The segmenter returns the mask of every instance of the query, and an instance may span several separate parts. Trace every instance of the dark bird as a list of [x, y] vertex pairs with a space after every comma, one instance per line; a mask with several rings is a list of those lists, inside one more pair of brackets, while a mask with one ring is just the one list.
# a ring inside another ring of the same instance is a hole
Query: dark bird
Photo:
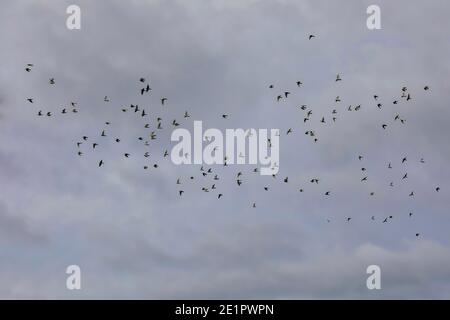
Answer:
[[341, 81], [342, 80], [340, 76], [340, 74], [337, 74], [335, 81], [338, 82], [336, 81]]
[[220, 193], [219, 195], [218, 193], [218, 199], [219, 199], [224, 195]]
[[53, 78], [49, 79], [49, 84], [55, 84], [55, 80], [56, 79]]
[[184, 192], [183, 190], [180, 190], [179, 193], [180, 197]]
[[31, 103], [33, 103], [34, 99], [32, 98], [27, 98], [27, 102], [28, 101]]
[[405, 157], [402, 159], [402, 163], [406, 162], [407, 161], [407, 157]]
[[296, 83], [299, 88], [302, 84], [302, 82], [301, 81], [297, 81]]
[[405, 173], [405, 174], [402, 178], [402, 180], [407, 179], [408, 175], [407, 177], [407, 173]]
[[97, 165], [100, 167], [104, 164], [103, 160], [100, 160], [99, 164]]
[[290, 93], [291, 92], [286, 91], [285, 93], [284, 91], [285, 98], [287, 98]]
[[315, 35], [311, 34], [309, 36], [309, 40], [312, 40], [310, 39], [315, 38]]
[[167, 98], [163, 97], [165, 98], [161, 98], [161, 104], [164, 105], [165, 103], [166, 100], [167, 102]]
[[131, 155], [127, 153], [126, 153], [123, 155], [127, 158]]

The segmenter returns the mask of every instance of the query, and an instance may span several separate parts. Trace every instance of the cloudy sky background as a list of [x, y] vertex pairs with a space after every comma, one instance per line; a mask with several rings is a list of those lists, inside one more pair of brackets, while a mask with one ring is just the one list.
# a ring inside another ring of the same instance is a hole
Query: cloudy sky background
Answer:
[[[0, 16], [0, 298], [13, 298], [237, 298], [450, 298], [449, 136], [450, 46], [448, 39], [450, 7], [449, 1], [376, 1], [381, 8], [382, 30], [371, 31], [366, 28], [366, 8], [374, 1], [125, 1], [18, 1], [3, 2]], [[193, 120], [203, 120], [204, 128], [280, 128], [280, 171], [276, 179], [251, 173], [253, 166], [212, 167], [221, 179], [217, 185], [224, 198], [217, 201], [216, 193], [202, 193], [201, 187], [211, 185], [211, 177], [201, 178], [198, 166], [175, 166], [161, 153], [170, 147], [171, 120], [175, 118], [190, 130]], [[65, 268], [74, 263], [82, 268], [82, 291], [67, 291]], [[72, 32], [66, 28], [66, 7], [72, 3], [82, 7], [82, 30]], [[366, 268], [375, 263], [382, 269], [382, 291], [366, 289]], [[136, 139], [154, 130], [157, 116], [162, 116], [164, 129], [147, 149]], [[119, 109], [132, 103], [146, 108], [151, 116], [146, 120]], [[78, 158], [76, 144], [84, 134], [101, 145], [95, 152], [86, 144], [81, 147], [85, 155]], [[406, 85], [414, 98], [411, 102], [392, 105]], [[147, 77], [153, 93], [141, 98], [139, 77]], [[310, 123], [304, 126], [300, 104], [306, 104], [314, 111]], [[62, 116], [60, 109], [77, 100], [79, 113]], [[275, 103], [275, 97], [286, 90], [293, 92], [287, 102]], [[313, 128], [320, 141], [315, 144], [303, 133]], [[234, 175], [242, 170], [244, 184], [237, 188]], [[368, 183], [360, 183], [362, 166], [367, 167]], [[54, 112], [51, 118], [35, 116], [38, 110]], [[379, 94], [383, 109], [376, 108], [372, 95]], [[182, 178], [183, 198], [178, 196], [177, 176]], [[405, 125], [392, 121], [397, 112], [407, 121]], [[338, 109], [338, 121], [331, 125], [330, 112]], [[363, 105], [359, 112], [345, 111], [349, 105]], [[160, 168], [145, 170], [141, 166], [158, 162]], [[31, 73], [23, 71], [27, 62], [36, 64]], [[162, 96], [170, 98], [163, 109], [159, 101]], [[320, 185], [310, 185], [310, 178], [319, 177]], [[181, 119], [186, 109], [192, 115], [188, 121]], [[389, 223], [380, 223], [388, 215], [395, 216]], [[343, 81], [335, 83], [336, 73], [341, 73]], [[407, 170], [409, 178], [406, 182], [399, 181]], [[103, 129], [107, 130], [108, 138], [98, 137]], [[105, 167], [97, 168], [98, 160], [105, 160]], [[47, 82], [53, 76], [57, 83], [52, 87]], [[148, 149], [151, 155], [147, 161], [142, 155]], [[319, 123], [322, 116], [327, 116], [327, 125]], [[293, 135], [284, 135], [288, 128], [294, 128]], [[131, 153], [131, 159], [123, 159], [123, 152]], [[116, 137], [123, 139], [119, 145], [111, 141]], [[400, 164], [403, 157], [408, 156], [407, 165]], [[103, 101], [104, 95], [110, 96], [110, 104]], [[310, 32], [318, 37], [308, 42]], [[296, 89], [297, 79], [305, 85]], [[338, 94], [343, 102], [333, 103]], [[25, 100], [34, 96], [34, 105]], [[143, 129], [148, 121], [152, 130]], [[392, 161], [393, 170], [385, 168]]]

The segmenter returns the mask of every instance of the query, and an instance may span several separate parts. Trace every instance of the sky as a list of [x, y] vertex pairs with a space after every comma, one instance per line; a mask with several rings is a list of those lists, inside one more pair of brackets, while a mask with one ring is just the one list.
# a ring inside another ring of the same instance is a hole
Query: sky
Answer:
[[[199, 0], [185, 1], [33, 1], [19, 0], [2, 3], [0, 17], [0, 299], [450, 299], [449, 143], [450, 44], [448, 40], [450, 5], [446, 0], [382, 1]], [[199, 165], [175, 165], [162, 153], [173, 146], [170, 140], [173, 118], [190, 131], [194, 120], [203, 120], [203, 128], [245, 128], [280, 129], [280, 162], [277, 177], [254, 174], [252, 165], [208, 166], [214, 173], [203, 178]], [[82, 290], [66, 289], [66, 269], [70, 264], [81, 267]], [[81, 30], [68, 30], [66, 8], [73, 3], [81, 8]], [[366, 8], [373, 3], [381, 8], [381, 30], [368, 30]], [[378, 265], [381, 270], [381, 290], [369, 290], [366, 285], [368, 265]], [[150, 114], [145, 118], [137, 116], [128, 107], [136, 103]], [[206, 193], [200, 188], [213, 184], [212, 175], [218, 174], [217, 189]], [[143, 76], [152, 88], [151, 93], [140, 96]], [[138, 137], [149, 139], [150, 131], [157, 131], [157, 138], [145, 147]], [[77, 102], [78, 113], [60, 114], [73, 101]], [[305, 112], [298, 107], [304, 103], [313, 113], [309, 122], [304, 123]], [[411, 101], [400, 98], [402, 86], [407, 86]], [[316, 131], [317, 143], [303, 133], [308, 130]], [[276, 102], [276, 96], [291, 91], [289, 98]], [[236, 186], [236, 173], [242, 172], [243, 185]], [[156, 117], [162, 117], [163, 130], [156, 130]], [[84, 153], [79, 157], [76, 143], [89, 136], [79, 149]], [[347, 111], [348, 106], [362, 105], [360, 111]], [[52, 112], [52, 116], [37, 117], [38, 111]], [[331, 110], [337, 109], [336, 122], [332, 122]], [[28, 63], [34, 64], [30, 73], [24, 70]], [[398, 113], [406, 123], [393, 120]], [[384, 106], [377, 108], [374, 94]], [[187, 109], [191, 118], [182, 118]], [[309, 182], [318, 177], [319, 185]], [[343, 81], [334, 81], [338, 73]], [[161, 106], [161, 97], [169, 99]]]

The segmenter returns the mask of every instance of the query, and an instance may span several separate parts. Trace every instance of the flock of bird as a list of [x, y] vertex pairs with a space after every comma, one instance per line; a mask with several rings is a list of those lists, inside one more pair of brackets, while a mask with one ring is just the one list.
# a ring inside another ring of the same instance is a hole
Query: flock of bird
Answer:
[[[149, 122], [144, 124], [143, 129], [148, 130], [146, 135], [136, 137], [146, 149], [140, 155], [133, 155], [129, 152], [123, 152], [123, 158], [129, 158], [133, 156], [147, 158], [154, 154], [150, 149], [152, 141], [157, 139], [164, 128], [174, 128], [180, 125], [180, 121], [176, 119], [167, 122], [159, 115], [154, 119], [154, 123]], [[95, 152], [105, 139], [110, 139], [117, 144], [121, 144], [121, 138], [110, 136], [108, 128], [112, 125], [110, 121], [104, 121], [104, 127], [99, 130], [98, 136], [94, 137], [82, 136], [76, 143], [76, 154], [81, 157], [88, 151]], [[214, 194], [217, 199], [222, 199], [224, 195], [223, 191], [219, 191], [219, 182], [221, 178], [211, 167], [200, 166], [199, 177], [211, 179], [202, 179], [201, 192]], [[131, 113], [143, 119], [151, 119], [150, 110], [135, 104], [130, 104], [129, 106], [121, 107], [119, 112], [126, 113]], [[399, 96], [391, 101], [392, 105], [396, 105], [402, 102], [408, 102], [412, 100], [412, 94], [407, 87], [400, 87]], [[138, 79], [138, 95], [143, 96], [151, 93], [152, 89], [146, 78], [142, 77]], [[333, 109], [330, 115], [319, 115], [316, 120], [322, 124], [337, 122], [338, 117], [338, 109]], [[177, 193], [181, 198], [185, 192], [183, 185], [185, 180], [195, 180], [197, 176], [191, 175], [187, 177], [178, 177], [175, 182]], [[310, 123], [313, 119], [313, 109], [302, 103], [298, 108], [304, 113], [303, 124]], [[364, 162], [364, 155], [356, 155], [357, 159], [361, 164], [361, 183], [367, 182], [369, 178]], [[276, 104], [289, 100], [292, 92], [283, 89], [282, 92], [274, 94]], [[76, 102], [70, 102], [68, 106], [62, 108], [59, 112], [64, 115], [71, 113], [75, 114], [79, 112]], [[235, 176], [236, 187], [240, 187], [244, 182], [244, 171], [236, 171]], [[315, 143], [319, 141], [316, 131], [312, 129], [308, 129], [303, 133]], [[37, 117], [54, 117], [54, 112], [37, 109]], [[358, 112], [363, 106], [359, 105], [351, 105], [343, 109], [347, 112]], [[376, 93], [373, 97], [374, 105], [379, 109], [385, 107]], [[159, 167], [158, 162], [142, 166], [144, 170], [155, 169]], [[393, 121], [405, 124], [406, 120], [399, 114], [395, 114]], [[166, 96], [159, 99], [161, 107], [166, 108], [169, 101]], [[169, 159], [169, 151], [166, 149], [155, 152], [165, 158]], [[106, 160], [99, 156], [97, 166], [102, 167], [107, 165]], [[397, 161], [406, 169], [406, 165], [409, 160], [406, 156]], [[389, 215], [380, 219], [381, 223], [388, 223], [394, 216]], [[317, 177], [309, 179], [309, 184], [318, 184], [322, 181]], [[26, 72], [32, 72], [35, 64], [28, 64], [24, 67]], [[185, 119], [191, 118], [189, 112], [185, 111], [180, 114], [180, 118]], [[36, 104], [36, 98], [27, 96], [25, 100], [32, 104]], [[409, 175], [406, 170], [399, 181], [406, 181]], [[344, 80], [338, 73], [334, 79], [336, 83]], [[50, 78], [47, 82], [52, 86], [56, 85], [55, 78]], [[294, 83], [297, 88], [303, 87], [303, 82], [299, 80]], [[287, 128], [286, 135], [294, 134], [294, 128]], [[338, 104], [342, 101], [340, 96], [336, 96], [333, 103]], [[327, 189], [324, 193], [325, 198], [331, 196], [332, 191]], [[103, 103], [111, 103], [109, 96], [104, 96]], [[381, 130], [387, 130], [388, 123], [381, 123]], [[289, 184], [289, 177], [282, 177], [282, 183]], [[268, 90], [276, 90], [275, 85], [269, 83]], [[393, 168], [393, 164], [390, 162], [385, 165], [388, 170]], [[259, 173], [259, 167], [251, 169], [251, 173]], [[407, 196], [414, 197], [416, 193], [412, 189]], [[262, 189], [266, 192], [270, 191], [270, 186], [266, 185]], [[228, 119], [228, 114], [223, 114], [219, 117], [223, 119]], [[305, 187], [298, 187], [298, 192], [303, 193]], [[389, 181], [389, 187], [394, 187], [395, 181]], [[344, 221], [350, 222], [353, 217], [347, 216]], [[425, 85], [422, 90], [429, 91], [430, 87]], [[308, 35], [309, 40], [315, 39], [315, 35]], [[226, 155], [223, 166], [228, 167]], [[441, 187], [435, 186], [434, 191], [439, 192]], [[256, 208], [256, 202], [251, 202], [251, 207]], [[421, 158], [418, 163], [424, 164], [425, 160]], [[377, 220], [375, 216], [371, 216], [372, 222]], [[374, 196], [375, 192], [371, 191], [368, 196]], [[410, 212], [406, 216], [412, 217], [414, 213]], [[332, 218], [326, 218], [327, 223], [331, 222]], [[421, 233], [417, 232], [414, 236], [419, 237]], [[268, 138], [268, 146], [271, 147], [271, 142]], [[189, 157], [188, 152], [184, 156]], [[273, 179], [278, 177], [274, 174]]]

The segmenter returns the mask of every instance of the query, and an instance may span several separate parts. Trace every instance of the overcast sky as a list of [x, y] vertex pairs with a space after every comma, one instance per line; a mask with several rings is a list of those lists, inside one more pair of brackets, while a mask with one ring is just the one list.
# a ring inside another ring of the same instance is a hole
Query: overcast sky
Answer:
[[[368, 31], [366, 8], [374, 1], [291, 1], [287, 0], [191, 1], [17, 1], [3, 2], [0, 15], [0, 298], [169, 298], [363, 298], [450, 298], [449, 124], [450, 57], [450, 5], [448, 1], [375, 1], [381, 8], [381, 30]], [[161, 154], [170, 147], [171, 120], [176, 119], [190, 131], [194, 120], [202, 120], [204, 128], [280, 128], [280, 170], [276, 178], [252, 173], [254, 166], [210, 167], [221, 178], [216, 183], [218, 190], [205, 193], [200, 188], [214, 183], [211, 175], [202, 178], [199, 166], [176, 166]], [[82, 290], [66, 290], [66, 266], [78, 264], [82, 271]], [[373, 264], [381, 266], [382, 290], [366, 289], [366, 267]], [[81, 30], [66, 29], [66, 7], [72, 3], [81, 7]], [[133, 103], [145, 108], [151, 114], [145, 119], [120, 109]], [[141, 97], [139, 77], [145, 77], [152, 88], [151, 93]], [[76, 100], [80, 113], [61, 115], [61, 109]], [[302, 103], [314, 112], [309, 123], [303, 124]], [[158, 138], [147, 147], [137, 137], [148, 139], [150, 131], [157, 131]], [[406, 85], [413, 99], [407, 103], [400, 96], [402, 87]], [[286, 101], [276, 103], [276, 96], [288, 90], [292, 93]], [[81, 146], [83, 157], [78, 156], [76, 143], [86, 136], [90, 139]], [[319, 140], [316, 144], [303, 132], [314, 129]], [[156, 130], [156, 117], [163, 117], [163, 130]], [[38, 110], [54, 113], [52, 117], [37, 117]], [[240, 170], [244, 183], [238, 188], [235, 179]], [[348, 105], [361, 105], [360, 111], [347, 111]], [[35, 64], [30, 74], [24, 71], [27, 62]], [[337, 121], [332, 124], [331, 111], [337, 109]], [[398, 114], [407, 121], [403, 125], [393, 117]], [[384, 107], [376, 108], [375, 93]], [[320, 178], [318, 186], [308, 182], [313, 178]], [[169, 99], [163, 108], [160, 103], [162, 96]], [[97, 164], [100, 158], [106, 162], [100, 169]], [[93, 142], [100, 143], [94, 152], [91, 146]], [[334, 82], [338, 72], [343, 81]], [[186, 109], [192, 117], [182, 118]], [[400, 181], [406, 171], [409, 179]], [[175, 185], [179, 176], [183, 185]], [[25, 100], [34, 97], [33, 105]], [[107, 137], [99, 136], [106, 129]]]

